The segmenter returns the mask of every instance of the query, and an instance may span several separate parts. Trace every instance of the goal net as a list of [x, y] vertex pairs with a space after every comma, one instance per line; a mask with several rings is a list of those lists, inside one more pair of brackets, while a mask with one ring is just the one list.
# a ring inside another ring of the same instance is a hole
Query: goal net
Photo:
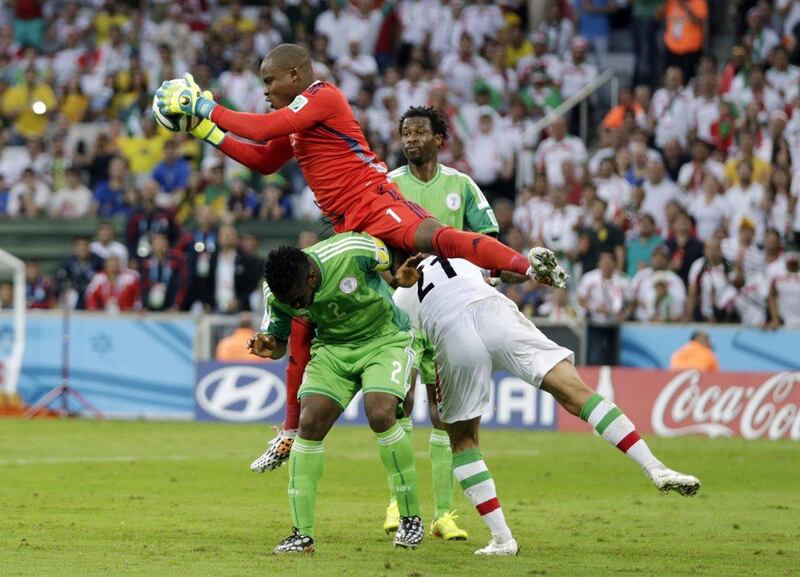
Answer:
[[25, 265], [21, 260], [4, 250], [0, 249], [0, 302], [2, 306], [0, 313], [0, 409], [11, 408], [20, 404], [17, 389], [24, 351], [26, 324]]

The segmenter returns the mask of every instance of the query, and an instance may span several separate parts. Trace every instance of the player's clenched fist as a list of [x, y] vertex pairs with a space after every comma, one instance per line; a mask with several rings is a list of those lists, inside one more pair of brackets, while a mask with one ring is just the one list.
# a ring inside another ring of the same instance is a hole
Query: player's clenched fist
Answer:
[[260, 332], [253, 335], [247, 342], [247, 348], [250, 354], [253, 354], [263, 358], [272, 358], [278, 343], [274, 336]]

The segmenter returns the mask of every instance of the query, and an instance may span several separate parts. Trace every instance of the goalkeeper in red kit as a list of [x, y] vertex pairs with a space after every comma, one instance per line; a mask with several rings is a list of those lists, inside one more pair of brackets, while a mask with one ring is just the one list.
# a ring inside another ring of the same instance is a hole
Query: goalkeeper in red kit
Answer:
[[[314, 79], [309, 52], [300, 46], [285, 43], [269, 51], [259, 68], [266, 99], [277, 111], [266, 114], [235, 112], [213, 101], [209, 92], [203, 92], [189, 74], [182, 80], [165, 82], [157, 93], [158, 107], [163, 114], [184, 114], [203, 119], [192, 132], [242, 164], [263, 174], [276, 173], [292, 156], [296, 159], [310, 188], [314, 191], [318, 205], [337, 233], [349, 231], [366, 232], [385, 241], [390, 246], [410, 253], [423, 252], [454, 258], [464, 258], [485, 269], [530, 275], [532, 260], [539, 279], [542, 265], [533, 255], [523, 256], [491, 237], [442, 225], [419, 206], [404, 199], [395, 184], [388, 181], [386, 166], [370, 149], [345, 96], [332, 84]], [[287, 372], [287, 394], [291, 395], [302, 374], [311, 328], [294, 322], [292, 330], [290, 367]], [[287, 414], [285, 428], [296, 422], [297, 415]], [[259, 143], [233, 138], [234, 134]]]

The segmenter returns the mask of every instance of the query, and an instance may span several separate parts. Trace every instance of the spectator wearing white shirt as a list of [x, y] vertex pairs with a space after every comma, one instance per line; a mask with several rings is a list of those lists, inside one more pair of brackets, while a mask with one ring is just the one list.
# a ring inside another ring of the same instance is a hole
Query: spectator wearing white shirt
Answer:
[[725, 168], [723, 164], [711, 158], [711, 151], [713, 147], [709, 142], [703, 140], [697, 137], [692, 145], [692, 160], [682, 166], [679, 172], [677, 181], [678, 185], [682, 188], [693, 198], [699, 196], [702, 192], [702, 187], [705, 180], [705, 174], [711, 174], [721, 183], [724, 179]]
[[580, 175], [583, 171], [583, 167], [589, 158], [584, 143], [580, 138], [567, 134], [566, 121], [562, 118], [557, 118], [550, 127], [551, 136], [544, 140], [539, 146], [536, 153], [536, 165], [547, 173], [547, 182], [552, 186], [563, 186], [565, 182], [562, 165], [566, 161], [571, 161]]
[[66, 186], [56, 191], [51, 200], [50, 205], [49, 213], [52, 218], [80, 218], [88, 215], [91, 209], [93, 196], [91, 191], [81, 182], [79, 173], [76, 168], [69, 168], [66, 172]]
[[419, 63], [412, 62], [406, 67], [404, 77], [396, 83], [396, 97], [399, 110], [406, 110], [410, 107], [415, 106], [422, 106], [427, 104], [430, 90], [430, 83], [423, 78], [423, 70]]
[[740, 221], [737, 235], [726, 238], [721, 241], [721, 247], [722, 253], [726, 260], [732, 264], [738, 264], [743, 270], [745, 275], [749, 275], [757, 272], [763, 272], [765, 265], [763, 252], [758, 247], [754, 241], [755, 237], [755, 225], [749, 217], [743, 216]]
[[697, 95], [691, 103], [691, 116], [690, 127], [696, 137], [709, 142], [712, 141], [711, 127], [720, 117], [719, 105], [720, 101], [717, 91], [719, 80], [716, 74], [704, 74], [698, 78], [697, 85], [699, 89]]
[[788, 328], [800, 328], [800, 253], [794, 252], [785, 254], [786, 268], [786, 274], [772, 278], [768, 302], [771, 318], [769, 328], [777, 328], [782, 324]]
[[788, 51], [782, 46], [778, 46], [773, 49], [772, 56], [772, 65], [766, 73], [766, 79], [769, 85], [785, 100], [792, 94], [800, 82], [800, 67], [790, 64]]
[[443, 56], [439, 69], [441, 76], [446, 83], [452, 100], [456, 104], [463, 104], [471, 100], [476, 81], [484, 74], [488, 72], [489, 66], [483, 58], [475, 54], [474, 47], [474, 42], [471, 36], [463, 33], [459, 42], [458, 52], [449, 52]]
[[603, 252], [599, 255], [598, 268], [584, 274], [579, 281], [577, 293], [579, 304], [584, 310], [589, 321], [597, 323], [617, 323], [625, 318], [627, 297], [629, 292], [628, 279], [617, 270], [615, 256], [610, 252]]
[[686, 314], [685, 321], [714, 321], [721, 318], [722, 312], [718, 302], [729, 282], [728, 276], [731, 270], [729, 263], [723, 257], [719, 240], [711, 239], [704, 244], [704, 256], [694, 262], [689, 270]]
[[763, 252], [764, 256], [764, 270], [768, 281], [776, 277], [786, 273], [786, 269], [785, 254], [782, 247], [780, 234], [774, 229], [768, 229], [765, 235]]
[[748, 28], [746, 34], [749, 36], [752, 43], [752, 57], [755, 62], [766, 62], [773, 48], [780, 46], [780, 38], [776, 32], [766, 25], [767, 14], [759, 7], [754, 7], [747, 11], [746, 19]]
[[49, 204], [52, 192], [49, 186], [44, 182], [36, 177], [32, 168], [27, 168], [23, 171], [22, 178], [10, 188], [6, 210], [9, 215], [14, 216], [20, 216], [33, 217], [40, 216], [47, 208]]
[[686, 203], [685, 193], [674, 182], [667, 178], [663, 161], [658, 157], [652, 157], [648, 162], [646, 177], [641, 186], [645, 196], [641, 208], [643, 212], [653, 215], [656, 220], [659, 233], [663, 236], [667, 236], [669, 229], [669, 223], [667, 219], [666, 206], [670, 201], [677, 201], [682, 207]]
[[568, 51], [571, 40], [575, 33], [573, 23], [568, 17], [563, 17], [560, 2], [557, 0], [549, 0], [545, 9], [544, 19], [541, 22], [537, 31], [543, 33], [546, 37], [548, 49], [552, 54], [564, 54]]
[[731, 186], [725, 193], [725, 198], [731, 208], [728, 237], [736, 237], [743, 218], [747, 218], [752, 223], [755, 230], [755, 240], [758, 244], [763, 238], [765, 227], [765, 194], [764, 187], [759, 183], [753, 181], [752, 163], [746, 160], [738, 162], [737, 171], [739, 179], [739, 185]]
[[729, 285], [724, 289], [719, 300], [719, 306], [728, 316], [727, 320], [739, 321], [745, 326], [762, 328], [765, 324], [767, 319], [767, 307], [770, 285], [764, 273], [757, 271], [746, 276], [740, 265], [735, 264]]
[[600, 160], [597, 175], [594, 180], [598, 196], [607, 202], [607, 209], [606, 218], [614, 223], [631, 200], [632, 188], [630, 184], [617, 173], [615, 159], [611, 157]]
[[773, 112], [780, 110], [784, 107], [784, 102], [778, 92], [767, 85], [763, 67], [759, 65], [753, 65], [750, 71], [748, 79], [749, 85], [742, 90], [734, 93], [733, 96], [737, 104], [743, 111], [753, 104], [757, 107], [759, 123], [765, 124]]
[[349, 15], [345, 9], [345, 0], [332, 0], [329, 4], [329, 9], [321, 13], [315, 22], [315, 34], [319, 34], [323, 35], [328, 39], [327, 54], [329, 58], [333, 61], [346, 53], [349, 30], [350, 19]]
[[89, 245], [90, 251], [105, 261], [114, 256], [118, 259], [120, 264], [123, 269], [127, 269], [128, 259], [128, 250], [124, 244], [115, 239], [115, 231], [113, 225], [107, 221], [101, 221], [98, 227], [96, 235], [97, 239]]
[[257, 53], [266, 55], [271, 49], [283, 42], [283, 38], [281, 32], [273, 26], [272, 12], [268, 10], [262, 10], [259, 15], [258, 21], [254, 37], [254, 46]]
[[771, 113], [769, 118], [768, 133], [762, 140], [760, 144], [755, 148], [754, 154], [759, 158], [772, 165], [776, 164], [776, 158], [779, 150], [783, 147], [788, 151], [789, 155], [790, 161], [795, 157], [793, 147], [787, 138], [786, 129], [788, 119], [784, 110], [776, 110]]
[[587, 52], [589, 48], [589, 44], [587, 40], [579, 36], [575, 36], [571, 42], [571, 57], [564, 62], [559, 71], [560, 75], [560, 84], [562, 96], [567, 99], [579, 92], [584, 86], [593, 80], [598, 76], [598, 70], [595, 65], [587, 61]]
[[691, 199], [686, 209], [695, 221], [696, 235], [699, 240], [705, 242], [715, 237], [720, 230], [727, 235], [730, 213], [730, 206], [721, 193], [721, 186], [719, 180], [711, 173], [706, 173], [703, 179], [703, 183], [700, 192]]
[[238, 53], [234, 56], [230, 69], [222, 73], [219, 78], [219, 82], [222, 88], [220, 98], [228, 100], [236, 110], [243, 111], [264, 113], [267, 109], [266, 102], [263, 97], [263, 88], [262, 83], [249, 67], [243, 54]]
[[566, 191], [561, 187], [552, 187], [549, 194], [550, 200], [549, 206], [544, 208], [544, 216], [541, 228], [541, 239], [543, 246], [553, 251], [560, 260], [566, 259], [574, 260], [578, 243], [577, 229], [579, 228], [582, 211], [578, 206], [567, 203]]
[[378, 72], [377, 62], [371, 54], [361, 53], [361, 44], [358, 38], [350, 37], [347, 53], [336, 60], [335, 70], [339, 78], [339, 87], [351, 103], [356, 101], [359, 92], [363, 85], [370, 82]]
[[512, 177], [514, 164], [513, 151], [504, 133], [496, 127], [497, 113], [489, 106], [482, 108], [479, 117], [478, 129], [466, 143], [466, 157], [473, 171], [472, 176], [479, 186], [492, 197], [499, 195], [506, 196], [513, 194], [513, 187], [509, 181]]
[[[683, 318], [686, 299], [686, 291], [684, 283], [680, 277], [669, 269], [669, 249], [664, 245], [660, 245], [653, 250], [649, 267], [639, 270], [630, 281], [628, 298], [630, 310], [635, 320], [644, 321], [658, 320], [663, 321], [677, 321]], [[667, 289], [665, 294], [657, 288], [659, 283], [664, 283]]]
[[350, 21], [348, 26], [349, 32], [351, 38], [358, 38], [360, 41], [360, 53], [372, 56], [375, 52], [376, 42], [384, 20], [385, 13], [390, 12], [393, 7], [391, 2], [385, 2], [381, 8], [376, 8], [374, 0], [357, 0], [353, 2], [354, 7], [349, 13]]
[[465, 7], [462, 14], [462, 18], [465, 24], [465, 29], [473, 38], [476, 48], [480, 49], [487, 39], [495, 38], [497, 34], [505, 25], [505, 21], [500, 6], [493, 2], [487, 2], [487, 0], [476, 0]]
[[783, 37], [790, 37], [793, 35], [795, 28], [800, 22], [800, 0], [776, 0], [775, 7], [782, 21], [783, 27]]
[[655, 145], [662, 149], [669, 140], [676, 139], [683, 146], [687, 145], [692, 115], [691, 116], [692, 97], [684, 88], [683, 74], [680, 68], [674, 66], [667, 69], [664, 79], [664, 86], [654, 93], [651, 103], [649, 116], [654, 127], [655, 137]]

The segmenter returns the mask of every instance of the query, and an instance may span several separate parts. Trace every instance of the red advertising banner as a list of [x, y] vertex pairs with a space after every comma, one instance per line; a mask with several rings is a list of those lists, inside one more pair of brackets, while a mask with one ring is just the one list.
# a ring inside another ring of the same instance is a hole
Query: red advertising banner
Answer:
[[[736, 436], [751, 440], [760, 438], [774, 440], [785, 439], [800, 440], [800, 372], [767, 373], [735, 372], [713, 372], [703, 373], [691, 370], [673, 372], [616, 367], [580, 367], [579, 371], [583, 379], [593, 388], [616, 403], [632, 420], [640, 433], [669, 437], [695, 434], [716, 437]], [[587, 425], [558, 406], [558, 430], [573, 431], [588, 431]]]

